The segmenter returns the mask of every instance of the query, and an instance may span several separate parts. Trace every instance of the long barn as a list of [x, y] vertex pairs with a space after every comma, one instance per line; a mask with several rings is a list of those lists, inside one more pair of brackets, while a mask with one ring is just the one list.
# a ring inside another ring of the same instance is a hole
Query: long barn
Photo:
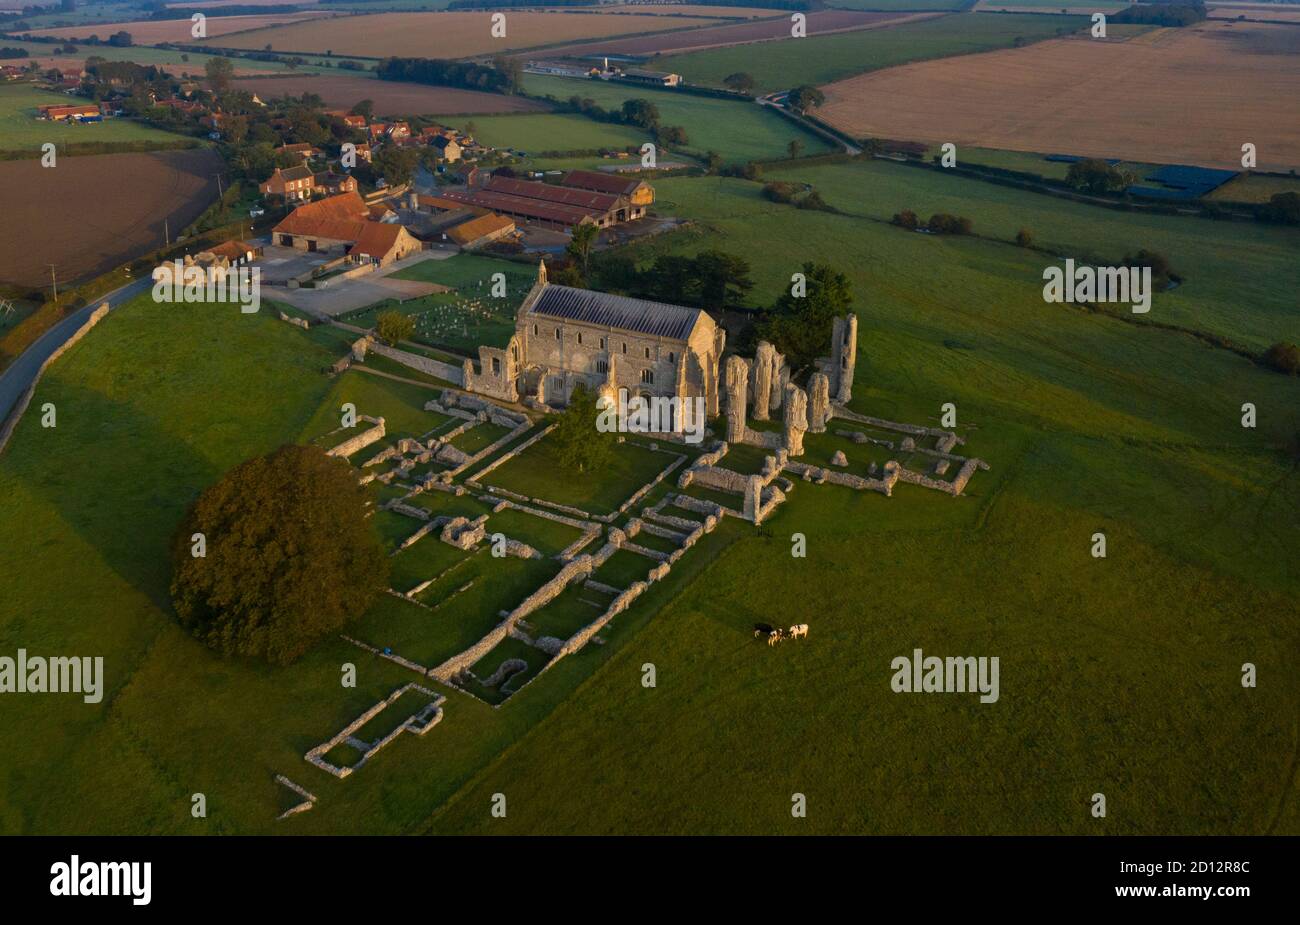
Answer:
[[[445, 191], [442, 198], [498, 212], [518, 220], [562, 230], [581, 224], [594, 224], [601, 228], [642, 218], [653, 199], [653, 190], [642, 182], [643, 190], [637, 188], [638, 181], [617, 180], [612, 186], [617, 191], [593, 190], [589, 181], [585, 186], [571, 185], [566, 180], [557, 185], [493, 175], [482, 187], [459, 191]], [[624, 192], [635, 192], [634, 197]]]

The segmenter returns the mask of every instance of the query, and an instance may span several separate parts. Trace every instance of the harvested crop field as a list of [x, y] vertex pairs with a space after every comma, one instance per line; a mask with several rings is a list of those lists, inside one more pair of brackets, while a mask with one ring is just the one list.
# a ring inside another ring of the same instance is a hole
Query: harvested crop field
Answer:
[[[30, 35], [67, 39], [84, 40], [94, 34], [105, 41], [111, 35], [121, 31], [129, 32], [135, 45], [151, 45], [164, 42], [191, 43], [195, 41], [191, 31], [193, 24], [189, 19], [154, 21], [136, 21], [117, 23], [99, 23], [31, 31]], [[320, 13], [296, 13], [222, 17], [208, 17], [206, 21], [208, 39], [244, 31], [320, 18]]]
[[1293, 5], [1267, 4], [1226, 3], [1208, 5], [1208, 16], [1213, 19], [1234, 19], [1242, 15], [1249, 20], [1256, 20], [1280, 22], [1300, 22], [1300, 7]]
[[546, 104], [520, 97], [462, 89], [339, 75], [297, 75], [289, 77], [267, 76], [237, 80], [235, 87], [256, 93], [264, 102], [286, 95], [300, 96], [304, 93], [318, 94], [331, 108], [350, 108], [364, 99], [373, 100], [376, 114], [382, 116], [493, 114], [548, 111]]
[[506, 11], [506, 37], [493, 38], [491, 11], [472, 12], [385, 13], [366, 15], [363, 21], [354, 16], [321, 19], [258, 30], [224, 38], [206, 40], [206, 44], [235, 48], [262, 49], [269, 43], [274, 51], [307, 53], [331, 50], [336, 54], [376, 57], [393, 56], [455, 58], [530, 48], [580, 40], [716, 24], [726, 20], [696, 18], [680, 19], [653, 15]]
[[1073, 37], [1047, 41], [1027, 47], [913, 64], [858, 76], [824, 86], [827, 102], [818, 115], [857, 137], [885, 137], [937, 143], [948, 142], [1021, 151], [1044, 151], [1160, 163], [1180, 163], [1240, 170], [1241, 144], [1255, 143], [1260, 170], [1287, 170], [1300, 164], [1300, 123], [1295, 118], [1295, 101], [1300, 94], [1300, 29], [1281, 25], [1205, 22], [1194, 27], [1157, 30], [1118, 44]]
[[[603, 54], [635, 56], [678, 53], [791, 38], [791, 22], [788, 14], [770, 11], [777, 16], [762, 21], [716, 26], [666, 34], [586, 42], [552, 50], [553, 54]], [[830, 10], [807, 14], [807, 37], [893, 25], [938, 14], [891, 13]]]
[[[232, 6], [248, 7], [253, 6], [279, 6], [288, 5], [285, 0], [186, 0], [186, 2], [171, 2], [166, 4], [168, 9], [188, 8], [215, 9]], [[292, 5], [297, 6], [308, 6], [316, 4], [319, 0], [293, 0]]]
[[0, 189], [4, 189], [7, 221], [0, 225], [0, 281], [26, 286], [43, 285], [49, 281], [51, 263], [55, 263], [61, 285], [83, 281], [163, 244], [165, 218], [174, 239], [178, 231], [194, 220], [216, 197], [215, 174], [224, 168], [221, 158], [211, 149], [118, 154], [60, 159], [57, 169], [43, 169], [39, 160], [0, 162]]
[[748, 7], [712, 6], [696, 4], [666, 4], [660, 5], [644, 4], [634, 5], [610, 5], [592, 8], [592, 11], [614, 15], [642, 14], [650, 15], [692, 16], [733, 19], [761, 18], [782, 15], [782, 11], [778, 9], [757, 7]]

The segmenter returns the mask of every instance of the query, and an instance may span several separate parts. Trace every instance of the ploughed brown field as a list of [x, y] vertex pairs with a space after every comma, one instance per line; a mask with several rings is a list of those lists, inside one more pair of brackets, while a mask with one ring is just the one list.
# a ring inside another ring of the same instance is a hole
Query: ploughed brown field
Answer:
[[6, 221], [0, 224], [0, 281], [30, 287], [49, 283], [51, 263], [55, 263], [60, 285], [84, 281], [164, 244], [164, 219], [168, 220], [172, 239], [217, 198], [215, 174], [224, 168], [220, 157], [211, 149], [60, 158], [56, 169], [44, 169], [37, 158], [0, 162], [0, 189], [5, 191]]
[[1160, 29], [1117, 44], [1078, 37], [1045, 41], [1028, 47], [911, 64], [853, 77], [822, 87], [828, 100], [817, 115], [851, 135], [941, 143], [973, 146], [1115, 158], [1141, 162], [1180, 163], [1240, 170], [1243, 143], [1254, 143], [1260, 170], [1287, 170], [1300, 165], [1300, 120], [1296, 119], [1296, 101], [1300, 96], [1300, 28], [1247, 23], [1205, 22], [1193, 27]]
[[[632, 55], [673, 54], [719, 47], [792, 38], [790, 13], [767, 11], [776, 17], [760, 21], [716, 26], [666, 34], [585, 42], [550, 50], [548, 54], [595, 54]], [[831, 10], [807, 14], [807, 36], [815, 35], [874, 28], [937, 15]]]
[[[133, 21], [117, 23], [99, 23], [39, 30], [32, 30], [30, 34], [65, 39], [85, 39], [94, 35], [105, 41], [112, 35], [123, 30], [130, 34], [134, 45], [152, 45], [164, 42], [191, 43], [196, 41], [192, 35], [193, 23], [188, 19], [158, 21]], [[208, 38], [227, 35], [243, 31], [313, 19], [323, 15], [319, 13], [295, 13], [221, 17], [206, 17], [206, 30]]]
[[[517, 12], [508, 9], [495, 11], [387, 13], [319, 19], [210, 39], [201, 44], [248, 49], [262, 49], [269, 44], [274, 51], [309, 53], [331, 51], [337, 55], [460, 58], [609, 36], [713, 25], [726, 20], [699, 18], [677, 18], [655, 15], [549, 12]], [[505, 13], [506, 37], [492, 37], [493, 14]]]
[[375, 114], [382, 116], [489, 114], [547, 111], [549, 107], [544, 103], [524, 98], [470, 90], [339, 75], [296, 75], [288, 77], [266, 76], [236, 80], [234, 87], [256, 93], [263, 102], [286, 95], [295, 96], [310, 93], [319, 95], [330, 108], [350, 108], [364, 99], [373, 100]]

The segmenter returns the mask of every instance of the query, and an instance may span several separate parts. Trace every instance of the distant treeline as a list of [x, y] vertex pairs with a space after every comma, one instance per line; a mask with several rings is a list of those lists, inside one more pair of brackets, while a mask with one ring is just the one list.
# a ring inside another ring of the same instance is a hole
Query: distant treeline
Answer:
[[[599, 5], [599, 0], [559, 0], [542, 4], [534, 0], [452, 0], [446, 8], [450, 11], [477, 9], [516, 8], [561, 7], [582, 7]], [[342, 0], [334, 0], [335, 3]]]
[[29, 56], [29, 52], [26, 49], [18, 47], [0, 47], [0, 59], [4, 59], [25, 58]]
[[1199, 0], [1193, 2], [1181, 3], [1166, 2], [1136, 5], [1112, 15], [1109, 21], [1119, 24], [1146, 24], [1176, 27], [1192, 25], [1207, 19], [1207, 10]]
[[379, 79], [410, 82], [502, 93], [509, 93], [513, 87], [509, 72], [491, 66], [440, 59], [408, 58], [385, 58], [376, 66], [376, 73]]
[[[542, 3], [537, 0], [452, 0], [446, 9], [453, 11], [477, 9], [577, 7], [601, 6], [601, 0], [560, 0]], [[760, 5], [764, 9], [779, 10], [809, 10], [823, 8], [823, 0], [763, 0]], [[754, 0], [692, 0], [691, 6], [740, 7], [749, 8], [754, 6]], [[624, 5], [623, 9], [630, 13], [638, 12], [637, 5]], [[342, 2], [346, 0], [319, 0], [323, 3]], [[361, 2], [378, 2], [378, 0], [361, 0]]]
[[305, 12], [310, 8], [292, 4], [280, 5], [234, 5], [200, 11], [192, 8], [164, 8], [153, 11], [147, 18], [151, 20], [189, 20], [195, 12], [201, 12], [209, 18], [250, 15], [263, 15]]

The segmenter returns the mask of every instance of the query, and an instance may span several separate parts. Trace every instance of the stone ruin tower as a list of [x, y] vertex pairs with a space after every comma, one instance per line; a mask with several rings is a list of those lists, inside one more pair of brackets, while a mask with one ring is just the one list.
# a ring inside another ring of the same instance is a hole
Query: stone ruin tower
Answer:
[[727, 358], [725, 366], [725, 387], [727, 395], [727, 441], [733, 443], [743, 442], [747, 426], [746, 408], [749, 374], [749, 364], [741, 357], [734, 355]]
[[825, 432], [832, 413], [830, 394], [829, 380], [826, 374], [822, 372], [816, 372], [810, 377], [808, 385], [808, 431], [815, 433]]
[[827, 371], [829, 379], [830, 392], [836, 404], [845, 405], [851, 398], [851, 391], [856, 362], [857, 330], [857, 319], [855, 314], [849, 314], [841, 318], [834, 318], [832, 341], [832, 350]]
[[784, 448], [790, 457], [802, 456], [804, 451], [803, 441], [805, 432], [808, 428], [807, 413], [807, 396], [804, 390], [790, 382], [786, 387], [784, 399], [785, 406], [784, 421]]

